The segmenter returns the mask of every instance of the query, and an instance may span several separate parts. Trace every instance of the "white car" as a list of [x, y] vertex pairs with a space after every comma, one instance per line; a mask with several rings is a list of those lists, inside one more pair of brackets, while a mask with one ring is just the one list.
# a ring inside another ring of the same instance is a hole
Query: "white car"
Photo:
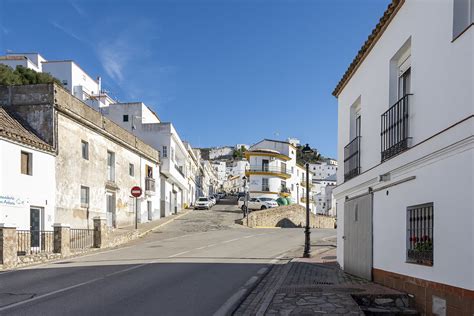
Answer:
[[215, 197], [213, 196], [209, 196], [208, 198], [211, 202], [212, 206], [213, 206], [217, 204], [217, 201]]
[[[248, 205], [249, 209], [254, 210], [260, 210], [277, 207], [279, 206], [275, 199], [263, 197], [258, 197], [260, 198], [250, 198], [248, 202]], [[243, 197], [238, 200], [238, 206], [243, 210], [244, 210], [244, 206], [245, 198]]]
[[196, 210], [203, 209], [209, 210], [212, 206], [212, 203], [210, 199], [206, 197], [201, 197], [196, 201], [194, 209]]

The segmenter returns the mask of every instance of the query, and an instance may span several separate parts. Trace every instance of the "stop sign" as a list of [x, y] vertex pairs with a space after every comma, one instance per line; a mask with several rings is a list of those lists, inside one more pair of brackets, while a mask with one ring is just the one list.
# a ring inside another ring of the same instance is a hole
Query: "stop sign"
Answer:
[[131, 190], [131, 194], [132, 196], [137, 198], [141, 196], [142, 194], [142, 189], [138, 186], [133, 186]]

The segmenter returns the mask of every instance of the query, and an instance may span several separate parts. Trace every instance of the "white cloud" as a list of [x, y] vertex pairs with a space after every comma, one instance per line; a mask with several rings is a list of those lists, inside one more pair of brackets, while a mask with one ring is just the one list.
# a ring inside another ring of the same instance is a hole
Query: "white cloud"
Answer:
[[74, 1], [72, 0], [68, 2], [70, 3], [70, 4], [79, 15], [83, 17], [86, 17], [87, 16], [86, 12]]

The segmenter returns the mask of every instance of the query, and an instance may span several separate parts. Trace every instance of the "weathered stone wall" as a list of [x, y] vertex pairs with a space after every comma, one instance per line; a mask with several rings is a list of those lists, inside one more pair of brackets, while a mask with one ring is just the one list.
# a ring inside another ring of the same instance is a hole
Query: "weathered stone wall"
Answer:
[[[304, 227], [306, 224], [306, 209], [299, 205], [293, 204], [295, 205], [283, 206], [264, 210], [254, 211], [249, 214], [249, 227], [282, 227], [286, 228], [299, 227]], [[310, 228], [335, 228], [336, 219], [332, 217], [317, 215], [310, 213]], [[246, 219], [242, 221], [246, 224]]]

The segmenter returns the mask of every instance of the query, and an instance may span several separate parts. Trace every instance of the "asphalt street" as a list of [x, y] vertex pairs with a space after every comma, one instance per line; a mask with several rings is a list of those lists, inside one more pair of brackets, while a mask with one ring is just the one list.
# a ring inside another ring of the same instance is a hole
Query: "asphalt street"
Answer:
[[[242, 287], [256, 280], [258, 275], [271, 264], [291, 259], [297, 249], [301, 249], [304, 239], [303, 230], [299, 228], [285, 229], [249, 229], [235, 223], [241, 216], [240, 210], [227, 199], [209, 211], [195, 211], [140, 239], [118, 248], [71, 259], [0, 273], [0, 315], [188, 315], [212, 315], [218, 311], [225, 313]], [[313, 241], [335, 235], [335, 230], [312, 230]]]

